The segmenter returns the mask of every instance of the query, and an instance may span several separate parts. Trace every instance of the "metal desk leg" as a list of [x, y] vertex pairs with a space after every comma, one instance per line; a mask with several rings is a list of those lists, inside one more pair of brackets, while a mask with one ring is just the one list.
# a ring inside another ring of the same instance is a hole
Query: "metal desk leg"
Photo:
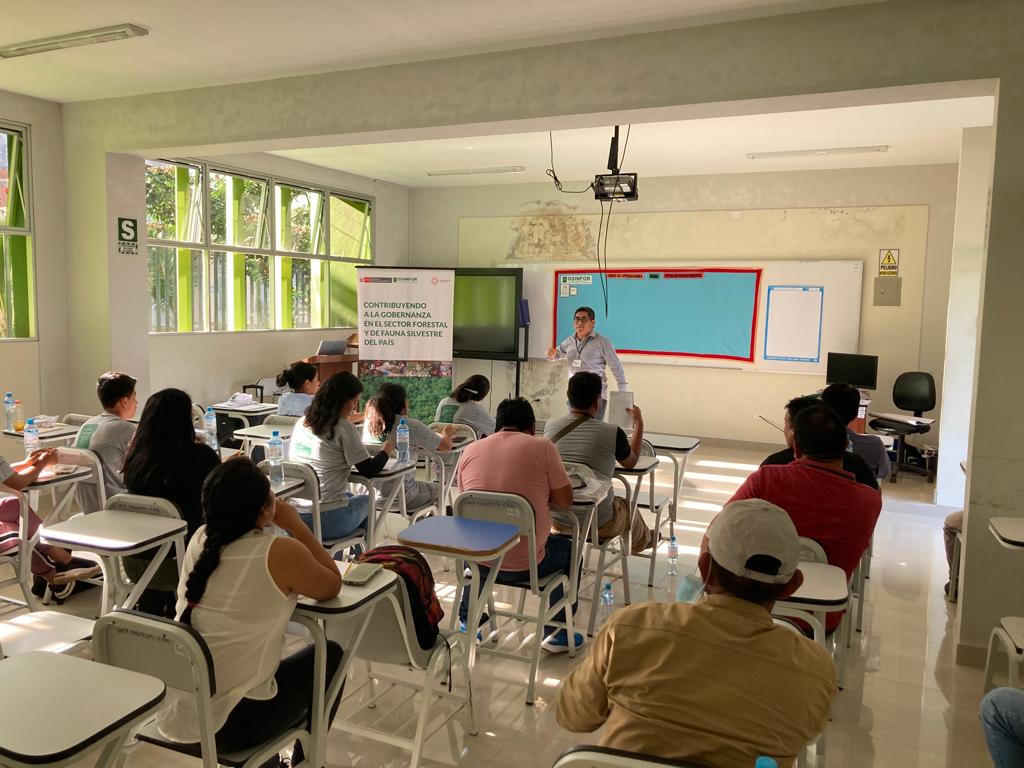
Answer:
[[171, 547], [174, 542], [170, 541], [166, 541], [159, 546], [155, 555], [148, 565], [140, 578], [123, 603], [116, 607], [124, 609], [131, 609], [141, 597], [144, 591], [169, 552]]
[[483, 582], [483, 590], [478, 590], [477, 585], [481, 582], [479, 564], [474, 561], [465, 561], [471, 572], [471, 580], [467, 586], [470, 590], [470, 601], [464, 640], [467, 644], [466, 649], [469, 669], [474, 668], [477, 646], [476, 637], [483, 608], [492, 594], [497, 575], [500, 568], [500, 562], [496, 562], [489, 570], [487, 577]]

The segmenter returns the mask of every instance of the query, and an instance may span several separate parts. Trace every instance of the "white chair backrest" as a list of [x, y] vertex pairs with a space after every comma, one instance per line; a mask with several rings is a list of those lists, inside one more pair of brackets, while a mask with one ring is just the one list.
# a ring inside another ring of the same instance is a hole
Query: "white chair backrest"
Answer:
[[93, 471], [91, 476], [79, 481], [75, 487], [76, 498], [83, 512], [88, 513], [104, 508], [107, 500], [105, 483], [102, 465], [97, 454], [90, 450], [66, 447], [57, 447], [57, 463], [86, 467]]
[[793, 623], [784, 618], [774, 617], [773, 615], [773, 622], [776, 626], [781, 627], [794, 633], [800, 636], [804, 636], [801, 630]]
[[204, 420], [205, 414], [205, 410], [200, 404], [192, 403], [192, 417], [194, 426], [198, 429], [205, 429], [205, 424]]
[[408, 593], [404, 579], [398, 577], [392, 596], [379, 602], [368, 619], [363, 641], [360, 646], [356, 657], [365, 661], [399, 665], [407, 665], [412, 664], [422, 669], [428, 663], [431, 650], [424, 651], [420, 648], [411, 611]]
[[213, 663], [208, 647], [198, 632], [188, 625], [131, 611], [116, 610], [99, 618], [94, 625], [92, 640], [93, 657], [98, 662], [156, 677], [183, 696], [193, 695], [196, 699], [200, 740], [206, 766], [217, 766], [216, 752], [209, 699], [216, 690]]
[[554, 763], [553, 768], [646, 768], [670, 766], [677, 768], [699, 768], [696, 764], [671, 759], [607, 748], [585, 745], [579, 745], [566, 751]]
[[828, 564], [827, 556], [821, 544], [812, 538], [804, 537], [799, 537], [800, 549], [800, 558], [802, 561]]
[[462, 492], [454, 501], [454, 516], [500, 523], [517, 526], [521, 534], [527, 538], [530, 561], [530, 575], [531, 591], [538, 595], [538, 585], [536, 551], [536, 524], [534, 511], [528, 500], [517, 494], [474, 490]]
[[272, 414], [263, 421], [263, 425], [270, 427], [279, 425], [284, 426], [294, 426], [298, 420], [299, 417], [279, 414]]
[[90, 419], [90, 415], [75, 413], [69, 413], [58, 419], [62, 423], [72, 426], [80, 426]]
[[107, 500], [105, 509], [109, 510], [133, 512], [143, 514], [147, 514], [177, 519], [181, 518], [180, 511], [174, 503], [166, 499], [156, 497], [134, 494], [117, 494]]
[[[6, 486], [0, 486], [0, 500], [10, 497], [17, 498], [20, 506], [19, 511], [19, 540], [24, 543], [28, 541], [30, 537], [28, 532], [28, 528], [30, 515], [30, 507], [28, 503], [27, 494], [13, 489]], [[18, 547], [9, 549], [0, 554], [0, 558], [14, 558], [19, 555], [19, 551], [23, 547]]]
[[[303, 483], [303, 488], [290, 497], [287, 501], [301, 511], [311, 513], [313, 521], [313, 533], [319, 541], [323, 542], [322, 527], [320, 516], [320, 486], [319, 479], [311, 465], [299, 462], [285, 461], [282, 464], [285, 478], [300, 479]], [[258, 466], [269, 477], [270, 469], [270, 461], [261, 461]]]

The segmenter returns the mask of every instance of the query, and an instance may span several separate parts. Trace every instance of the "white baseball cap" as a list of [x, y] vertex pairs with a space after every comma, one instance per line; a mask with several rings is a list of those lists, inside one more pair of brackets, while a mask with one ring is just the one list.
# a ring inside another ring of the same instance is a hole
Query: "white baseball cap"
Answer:
[[[709, 553], [717, 564], [734, 575], [765, 583], [782, 584], [789, 581], [798, 567], [800, 552], [798, 533], [789, 515], [780, 507], [760, 499], [747, 499], [727, 504], [711, 523], [707, 531]], [[751, 558], [759, 555], [768, 556], [780, 562], [777, 573], [766, 573], [749, 569], [747, 564]]]

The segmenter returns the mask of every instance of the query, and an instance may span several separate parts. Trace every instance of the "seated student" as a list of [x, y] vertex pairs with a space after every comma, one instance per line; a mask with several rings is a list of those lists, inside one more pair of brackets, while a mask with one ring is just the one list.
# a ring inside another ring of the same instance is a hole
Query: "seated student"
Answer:
[[[793, 427], [797, 414], [805, 408], [822, 405], [821, 400], [815, 396], [801, 396], [792, 399], [787, 403], [784, 418], [784, 436], [788, 447], [769, 456], [761, 462], [761, 466], [790, 464], [794, 459], [794, 448]], [[847, 450], [843, 457], [843, 470], [854, 474], [856, 481], [878, 491], [879, 486], [874, 473], [861, 457]]]
[[495, 419], [480, 403], [490, 393], [490, 383], [486, 376], [480, 375], [473, 375], [454, 389], [449, 396], [439, 402], [434, 421], [467, 425], [473, 428], [478, 439], [494, 433]]
[[707, 528], [708, 549], [699, 556], [699, 568], [707, 596], [695, 604], [646, 602], [619, 609], [600, 630], [586, 659], [564, 680], [558, 699], [556, 717], [561, 727], [574, 732], [591, 732], [603, 726], [599, 745], [723, 768], [749, 768], [762, 754], [788, 767], [806, 743], [824, 729], [837, 684], [832, 659], [820, 645], [774, 624], [770, 613], [775, 602], [794, 593], [804, 580], [798, 566], [800, 549], [796, 530], [784, 511], [766, 502], [753, 499], [727, 504]]
[[[497, 407], [496, 432], [485, 440], [474, 442], [464, 450], [459, 466], [458, 482], [460, 492], [474, 490], [515, 493], [529, 500], [535, 516], [538, 577], [561, 572], [571, 577], [572, 538], [551, 533], [551, 505], [567, 509], [572, 503], [571, 483], [555, 446], [549, 441], [534, 435], [535, 420], [532, 408], [526, 399], [506, 399]], [[522, 538], [503, 558], [501, 572], [503, 579], [529, 579], [529, 556], [527, 539]], [[543, 647], [550, 652], [568, 652], [568, 636], [565, 630], [546, 625]], [[469, 607], [469, 593], [466, 589], [459, 610], [460, 619], [465, 623]], [[562, 590], [557, 587], [550, 596], [553, 601], [561, 600]], [[574, 632], [576, 648], [583, 644], [583, 635]], [[564, 611], [560, 611], [553, 620], [564, 621]], [[489, 570], [481, 565], [481, 580]], [[577, 605], [575, 601], [571, 606], [575, 615]]]
[[89, 419], [80, 427], [74, 443], [75, 448], [90, 450], [96, 454], [102, 466], [105, 489], [108, 496], [123, 493], [125, 489], [122, 472], [125, 454], [135, 432], [135, 425], [126, 420], [135, 416], [137, 408], [136, 379], [122, 372], [107, 372], [100, 376], [97, 383], [97, 393], [104, 412]]
[[[221, 462], [219, 454], [198, 440], [192, 418], [192, 398], [180, 389], [169, 388], [153, 393], [146, 402], [134, 437], [126, 453], [123, 468], [124, 485], [129, 493], [158, 497], [172, 501], [187, 524], [187, 542], [202, 523], [201, 490], [208, 474]], [[173, 616], [174, 594], [178, 579], [178, 567], [172, 550], [154, 576], [139, 603], [140, 610], [166, 617]], [[133, 581], [139, 580], [151, 557], [151, 552], [123, 559], [126, 572]]]
[[[233, 751], [253, 746], [307, 716], [311, 708], [314, 653], [311, 645], [283, 658], [285, 629], [300, 595], [322, 600], [337, 596], [342, 587], [339, 571], [294, 508], [274, 498], [267, 477], [247, 458], [237, 456], [211, 471], [202, 493], [204, 523], [188, 545], [177, 590], [176, 618], [199, 632], [207, 643], [216, 679], [211, 711], [218, 751]], [[197, 742], [199, 735], [194, 699], [176, 699], [158, 715], [158, 729], [165, 738], [184, 743]], [[327, 641], [327, 679], [331, 680], [341, 661], [342, 650], [335, 642]], [[274, 536], [272, 526], [279, 526], [291, 536]], [[292, 765], [305, 758], [298, 745]]]
[[980, 715], [989, 752], [995, 768], [1020, 768], [1024, 763], [1024, 690], [1007, 687], [1000, 687], [989, 692], [982, 700]]
[[[414, 463], [418, 457], [418, 450], [448, 451], [452, 446], [454, 427], [447, 424], [440, 435], [418, 420], [408, 417], [408, 401], [405, 387], [394, 383], [382, 383], [374, 397], [369, 400], [366, 405], [362, 439], [364, 443], [375, 445], [387, 442], [393, 444], [396, 439], [395, 430], [401, 417], [405, 417], [409, 428], [410, 458]], [[417, 480], [411, 471], [404, 476], [406, 505], [409, 510], [425, 506], [438, 497], [438, 487], [434, 482]], [[393, 486], [389, 483], [382, 493], [388, 493]]]
[[[628, 438], [623, 430], [617, 426], [596, 419], [601, 404], [602, 382], [597, 374], [585, 371], [576, 374], [569, 381], [567, 392], [570, 414], [548, 421], [545, 426], [544, 437], [554, 442], [563, 461], [585, 464], [606, 478], [612, 478], [616, 462], [628, 469], [636, 465], [643, 440], [643, 419], [639, 407], [632, 408], [634, 426], [632, 436]], [[628, 503], [610, 493], [598, 507], [597, 515], [600, 540], [620, 534], [631, 528], [631, 552], [639, 552], [651, 547], [656, 540], [654, 532], [648, 529], [638, 513], [631, 527]], [[572, 531], [556, 522], [555, 529], [568, 534]]]
[[[353, 466], [365, 477], [374, 477], [383, 469], [395, 444], [389, 440], [373, 458], [363, 444], [358, 431], [348, 418], [358, 407], [363, 384], [349, 372], [338, 372], [321, 385], [304, 417], [297, 422], [289, 443], [289, 460], [310, 463], [320, 481], [321, 530], [325, 540], [343, 538], [365, 525], [369, 509], [369, 497], [365, 494], [354, 495], [348, 491], [349, 479]], [[302, 519], [309, 527], [313, 525], [311, 513], [302, 512]]]
[[[795, 460], [791, 464], [762, 466], [747, 478], [729, 501], [753, 498], [766, 500], [784, 509], [793, 520], [799, 535], [816, 540], [824, 549], [829, 563], [843, 569], [848, 577], [852, 575], [870, 542], [881, 508], [881, 493], [857, 482], [852, 473], [843, 470], [843, 461], [847, 445], [845, 426], [837, 414], [828, 406], [818, 405], [800, 410], [793, 425]], [[826, 631], [835, 630], [842, 617], [842, 612], [828, 613]]]
[[[25, 459], [12, 465], [0, 456], [0, 491], [8, 492], [0, 496], [0, 553], [6, 553], [17, 548], [19, 539], [21, 507], [19, 497], [7, 493], [22, 492], [37, 479], [43, 470], [57, 461], [57, 453], [54, 448], [35, 451]], [[42, 596], [48, 584], [56, 597], [63, 598], [72, 593], [76, 579], [92, 578], [100, 573], [100, 567], [91, 562], [73, 558], [70, 552], [62, 548], [38, 542], [32, 550], [30, 568], [34, 577], [32, 591], [38, 596]], [[34, 536], [42, 520], [30, 509], [28, 516], [28, 535]]]
[[276, 382], [279, 387], [287, 386], [292, 390], [280, 396], [278, 403], [278, 414], [292, 416], [304, 416], [320, 385], [317, 366], [303, 362], [297, 362], [277, 376]]
[[821, 392], [821, 402], [835, 410], [846, 425], [846, 429], [852, 453], [863, 459], [876, 478], [885, 478], [891, 473], [891, 463], [886, 448], [880, 437], [876, 435], [856, 433], [849, 425], [858, 417], [861, 397], [858, 389], [846, 383], [833, 383]]

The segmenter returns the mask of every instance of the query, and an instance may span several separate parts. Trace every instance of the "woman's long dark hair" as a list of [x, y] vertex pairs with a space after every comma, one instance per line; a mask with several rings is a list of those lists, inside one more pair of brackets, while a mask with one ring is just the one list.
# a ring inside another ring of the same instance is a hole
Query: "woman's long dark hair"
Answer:
[[322, 383], [306, 412], [304, 423], [313, 433], [322, 439], [329, 440], [334, 438], [335, 427], [339, 419], [341, 410], [344, 404], [362, 393], [363, 387], [360, 381], [351, 373], [343, 371], [335, 374]]
[[404, 387], [395, 383], [383, 383], [378, 389], [376, 394], [367, 404], [365, 415], [368, 432], [377, 439], [383, 440], [386, 435], [391, 431], [406, 406], [407, 394]]
[[295, 363], [276, 377], [276, 384], [280, 387], [287, 386], [297, 392], [306, 382], [315, 378], [318, 373], [317, 367], [309, 363], [301, 362]]
[[490, 383], [486, 376], [477, 374], [471, 376], [461, 383], [451, 392], [450, 396], [458, 402], [463, 403], [471, 401], [480, 401], [488, 395], [490, 390]]
[[183, 451], [196, 442], [196, 436], [192, 413], [192, 401], [189, 394], [179, 389], [169, 388], [157, 392], [150, 396], [145, 405], [135, 434], [126, 452], [123, 466], [124, 486], [130, 490], [138, 488], [151, 488], [155, 485], [166, 484], [170, 468], [182, 459]]
[[221, 464], [208, 475], [202, 490], [202, 503], [206, 528], [203, 547], [187, 579], [185, 595], [187, 604], [180, 620], [190, 625], [193, 608], [202, 600], [210, 577], [219, 564], [222, 548], [254, 529], [261, 512], [270, 497], [270, 485], [266, 475], [247, 457], [236, 457]]

